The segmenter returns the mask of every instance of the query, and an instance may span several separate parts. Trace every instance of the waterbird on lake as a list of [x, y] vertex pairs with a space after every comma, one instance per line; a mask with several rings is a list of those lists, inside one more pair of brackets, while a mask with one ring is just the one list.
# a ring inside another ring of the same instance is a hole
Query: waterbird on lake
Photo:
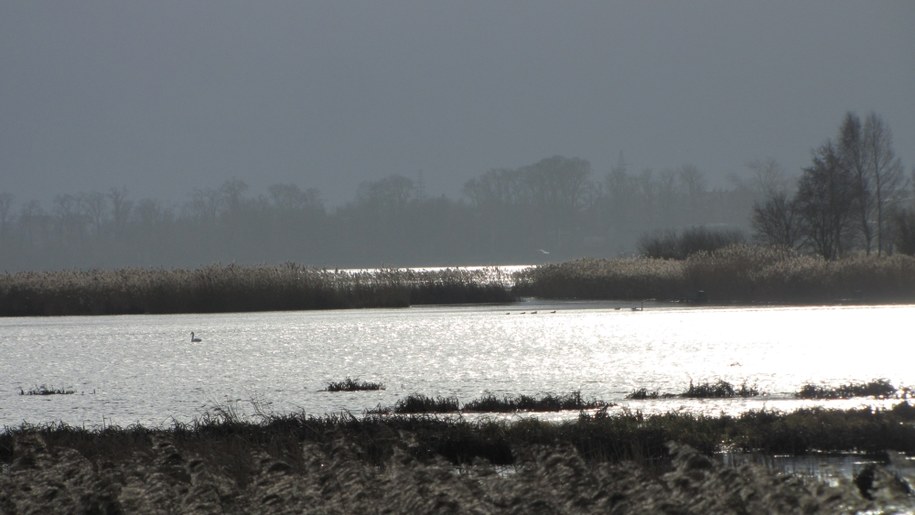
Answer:
[[195, 337], [195, 333], [193, 332], [191, 332], [191, 342], [193, 343], [200, 342], [203, 341], [199, 338]]

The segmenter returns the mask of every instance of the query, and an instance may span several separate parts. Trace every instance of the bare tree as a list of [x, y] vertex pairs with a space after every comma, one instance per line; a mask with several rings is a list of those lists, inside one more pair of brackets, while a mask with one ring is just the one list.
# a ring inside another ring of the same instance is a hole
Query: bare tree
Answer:
[[788, 196], [784, 190], [772, 191], [766, 200], [754, 204], [751, 221], [752, 226], [757, 240], [766, 244], [783, 246], [795, 249], [801, 243], [801, 227], [800, 218], [795, 204]]
[[4, 238], [8, 231], [8, 227], [11, 222], [11, 215], [14, 196], [10, 193], [4, 192], [0, 192], [0, 239]]
[[872, 222], [874, 207], [871, 175], [868, 170], [869, 160], [861, 122], [857, 115], [852, 112], [847, 112], [839, 129], [837, 147], [840, 164], [848, 175], [852, 176], [854, 183], [854, 208], [856, 221], [867, 254], [871, 253], [873, 243], [874, 233]]
[[117, 235], [121, 233], [127, 225], [133, 205], [131, 201], [127, 198], [127, 190], [123, 188], [112, 188], [107, 195], [111, 205], [111, 216]]
[[888, 234], [889, 208], [898, 198], [903, 178], [903, 167], [899, 158], [895, 155], [892, 145], [892, 135], [890, 129], [880, 116], [872, 112], [867, 118], [864, 125], [863, 142], [869, 165], [868, 170], [873, 186], [873, 202], [876, 213], [876, 230], [878, 254], [887, 251], [890, 241]]
[[79, 210], [88, 223], [94, 234], [100, 234], [105, 221], [106, 209], [105, 195], [99, 192], [90, 192], [86, 193], [80, 193], [77, 197], [78, 206]]
[[789, 180], [783, 167], [773, 158], [755, 159], [746, 164], [752, 175], [751, 183], [748, 187], [753, 191], [757, 199], [766, 199], [778, 193], [787, 194], [789, 187]]

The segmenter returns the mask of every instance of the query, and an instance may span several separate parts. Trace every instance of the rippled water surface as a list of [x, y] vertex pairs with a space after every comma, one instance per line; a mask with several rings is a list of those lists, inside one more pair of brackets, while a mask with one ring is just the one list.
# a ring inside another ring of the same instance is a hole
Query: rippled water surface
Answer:
[[[504, 306], [447, 307], [204, 315], [32, 318], [0, 318], [0, 426], [61, 421], [76, 425], [166, 425], [198, 417], [215, 405], [233, 405], [246, 414], [257, 406], [264, 411], [318, 414], [348, 410], [359, 415], [366, 407], [389, 406], [408, 393], [455, 396], [466, 402], [486, 392], [502, 395], [581, 392], [585, 398], [594, 397], [644, 411], [690, 410], [714, 414], [762, 408], [792, 409], [802, 404], [791, 396], [806, 383], [832, 385], [886, 378], [896, 385], [915, 386], [912, 322], [915, 318], [915, 306], [849, 307], [688, 308], [647, 303], [642, 312], [620, 303], [527, 302]], [[713, 382], [721, 379], [736, 385], [746, 382], [767, 394], [753, 399], [705, 401], [678, 399], [628, 401], [624, 396], [638, 388], [681, 394], [692, 382]], [[349, 377], [384, 383], [386, 390], [375, 392], [331, 393], [321, 391], [328, 383]], [[76, 394], [43, 396], [18, 394], [41, 385], [75, 390]], [[866, 400], [831, 401], [833, 406], [859, 405]], [[204, 340], [190, 344], [191, 330]]]

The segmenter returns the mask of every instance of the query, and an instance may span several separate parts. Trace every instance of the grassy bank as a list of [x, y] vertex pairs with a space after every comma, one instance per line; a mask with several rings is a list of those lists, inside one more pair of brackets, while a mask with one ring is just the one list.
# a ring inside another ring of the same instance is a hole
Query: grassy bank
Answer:
[[0, 434], [0, 508], [7, 512], [102, 512], [195, 511], [218, 512], [467, 512], [634, 513], [779, 512], [836, 513], [871, 509], [893, 503], [911, 503], [902, 480], [878, 469], [869, 469], [868, 476], [834, 486], [782, 476], [776, 472], [745, 464], [737, 469], [722, 466], [709, 457], [722, 447], [782, 454], [821, 451], [915, 452], [915, 408], [903, 402], [890, 410], [804, 410], [789, 414], [755, 412], [739, 417], [707, 417], [673, 413], [649, 417], [634, 413], [610, 416], [600, 410], [568, 422], [552, 423], [529, 419], [509, 421], [413, 416], [343, 416], [267, 415], [256, 421], [240, 421], [229, 408], [220, 409], [192, 424], [177, 424], [171, 429], [113, 428], [93, 431], [61, 425], [12, 428]]
[[496, 270], [451, 269], [432, 271], [392, 269], [358, 272], [310, 268], [294, 264], [277, 266], [246, 267], [234, 265], [218, 265], [194, 270], [176, 269], [138, 269], [75, 271], [6, 274], [0, 275], [0, 316], [202, 313], [380, 307], [400, 307], [419, 304], [482, 303], [512, 301], [508, 287]]
[[514, 291], [517, 295], [559, 299], [566, 298], [624, 300], [652, 299], [720, 303], [831, 303], [852, 302], [875, 303], [915, 302], [915, 257], [902, 255], [885, 257], [857, 256], [831, 261], [778, 248], [744, 245], [735, 245], [717, 251], [696, 253], [684, 260], [671, 260], [640, 258], [616, 259], [586, 259], [537, 267], [520, 274]]

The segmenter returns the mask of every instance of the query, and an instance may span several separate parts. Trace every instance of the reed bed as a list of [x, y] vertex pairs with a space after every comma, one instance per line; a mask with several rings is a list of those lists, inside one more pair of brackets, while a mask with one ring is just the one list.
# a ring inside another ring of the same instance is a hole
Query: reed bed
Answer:
[[198, 269], [134, 269], [7, 273], [0, 276], [0, 316], [200, 313], [386, 307], [404, 307], [412, 304], [486, 302], [508, 302], [512, 300], [507, 276], [495, 269], [453, 269], [422, 271], [397, 269], [383, 269], [368, 271], [346, 271], [312, 268], [288, 263], [283, 265], [250, 267], [235, 265], [215, 265]]
[[713, 251], [695, 253], [683, 260], [673, 260], [642, 258], [610, 259], [586, 259], [540, 266], [519, 273], [514, 291], [519, 295], [561, 299], [568, 298], [622, 300], [656, 299], [689, 302], [733, 303], [832, 303], [853, 302], [874, 303], [915, 302], [915, 257], [897, 254], [890, 256], [853, 256], [831, 261], [778, 247], [738, 244]]
[[[479, 458], [498, 464], [513, 464], [518, 449], [532, 445], [564, 443], [577, 447], [589, 460], [612, 461], [631, 459], [657, 460], [667, 457], [666, 442], [672, 440], [685, 443], [708, 455], [724, 449], [800, 455], [811, 452], [915, 452], [915, 407], [904, 400], [889, 409], [866, 408], [843, 410], [811, 407], [788, 413], [767, 410], [751, 411], [738, 416], [709, 416], [677, 412], [649, 415], [627, 410], [612, 414], [606, 409], [580, 413], [577, 419], [553, 422], [530, 418], [512, 419], [472, 419], [399, 414], [387, 415], [368, 414], [358, 417], [348, 414], [313, 416], [302, 413], [262, 415], [251, 419], [233, 415], [210, 413], [190, 423], [175, 423], [172, 428], [154, 429], [136, 426], [95, 430], [61, 424], [25, 425], [0, 431], [0, 463], [10, 463], [18, 436], [38, 433], [48, 445], [75, 447], [90, 458], [114, 458], [150, 444], [155, 435], [170, 434], [179, 442], [197, 445], [212, 440], [237, 438], [247, 444], [281, 449], [298, 446], [304, 441], [330, 445], [339, 437], [358, 439], [364, 443], [363, 458], [376, 464], [390, 457], [396, 448], [407, 445], [417, 457], [443, 456], [454, 464], [469, 463]], [[99, 445], [103, 440], [112, 445]]]
[[[771, 505], [793, 482], [776, 473], [754, 468], [724, 469], [710, 457], [722, 449], [780, 454], [838, 451], [868, 452], [875, 456], [892, 451], [915, 453], [915, 408], [903, 401], [891, 409], [801, 410], [789, 414], [760, 410], [735, 417], [713, 417], [676, 413], [647, 416], [637, 413], [582, 412], [576, 420], [552, 423], [531, 418], [504, 420], [415, 416], [262, 414], [246, 421], [230, 406], [219, 408], [193, 422], [156, 430], [137, 426], [91, 430], [60, 424], [7, 428], [0, 433], [0, 503], [6, 511], [104, 512], [191, 511], [250, 513], [269, 511], [370, 511], [415, 512], [461, 511], [580, 512], [744, 512], [754, 502], [765, 502], [749, 512], [793, 512], [803, 504], [794, 494], [808, 492], [806, 513], [854, 506], [856, 511], [874, 509], [859, 490], [875, 498], [892, 493], [890, 473], [839, 492], [820, 485], [796, 491], [781, 504]], [[726, 499], [728, 503], [697, 509], [701, 499]], [[656, 503], [674, 498], [683, 499], [679, 509]], [[907, 493], [891, 499], [912, 502]]]

